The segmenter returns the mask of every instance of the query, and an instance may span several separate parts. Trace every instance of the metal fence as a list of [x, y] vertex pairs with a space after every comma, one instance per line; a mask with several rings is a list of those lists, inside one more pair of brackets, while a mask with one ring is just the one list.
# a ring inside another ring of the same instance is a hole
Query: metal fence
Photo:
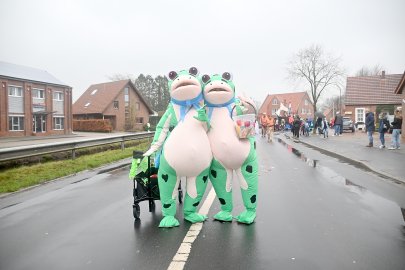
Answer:
[[145, 132], [141, 133], [126, 135], [121, 135], [113, 136], [105, 138], [99, 138], [93, 139], [93, 138], [75, 141], [52, 143], [37, 145], [24, 146], [0, 149], [0, 162], [4, 161], [8, 161], [50, 154], [62, 152], [71, 152], [72, 159], [74, 159], [76, 154], [76, 150], [90, 147], [99, 146], [117, 143], [121, 143], [121, 149], [125, 149], [125, 142], [136, 140], [146, 139], [150, 139], [154, 137], [154, 132]]

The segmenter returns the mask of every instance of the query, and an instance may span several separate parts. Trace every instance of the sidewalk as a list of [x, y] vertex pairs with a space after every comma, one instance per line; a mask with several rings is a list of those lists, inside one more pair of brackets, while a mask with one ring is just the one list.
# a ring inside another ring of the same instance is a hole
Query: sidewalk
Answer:
[[[300, 136], [300, 142], [305, 145], [322, 151], [330, 155], [339, 157], [343, 159], [348, 159], [355, 163], [363, 165], [367, 167], [371, 170], [377, 173], [390, 178], [399, 182], [405, 183], [405, 141], [402, 137], [400, 150], [388, 150], [391, 144], [391, 134], [386, 134], [385, 139], [386, 148], [382, 149], [379, 149], [380, 142], [378, 132], [374, 133], [374, 147], [365, 147], [368, 143], [368, 139], [366, 133], [359, 131], [353, 133], [349, 132], [345, 132], [340, 136], [332, 136], [332, 131], [329, 131], [329, 138], [324, 139], [323, 136], [312, 134], [308, 137]], [[292, 136], [291, 132], [287, 132], [288, 136]]]

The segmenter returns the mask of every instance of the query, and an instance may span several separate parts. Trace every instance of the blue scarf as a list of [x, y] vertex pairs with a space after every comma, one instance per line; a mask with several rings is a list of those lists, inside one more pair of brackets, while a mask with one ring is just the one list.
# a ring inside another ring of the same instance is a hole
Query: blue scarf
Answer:
[[232, 105], [235, 101], [235, 98], [232, 98], [232, 99], [225, 103], [219, 104], [214, 104], [210, 103], [207, 101], [205, 101], [206, 106], [209, 108], [208, 115], [208, 116], [210, 120], [213, 112], [213, 109], [216, 108], [227, 107], [231, 118], [232, 116], [231, 117], [232, 112], [232, 108], [231, 103]]
[[180, 121], [183, 121], [187, 112], [193, 107], [197, 110], [201, 108], [199, 104], [199, 103], [202, 99], [202, 93], [200, 93], [197, 97], [189, 100], [186, 100], [182, 101], [171, 98], [171, 102], [175, 104], [180, 106]]

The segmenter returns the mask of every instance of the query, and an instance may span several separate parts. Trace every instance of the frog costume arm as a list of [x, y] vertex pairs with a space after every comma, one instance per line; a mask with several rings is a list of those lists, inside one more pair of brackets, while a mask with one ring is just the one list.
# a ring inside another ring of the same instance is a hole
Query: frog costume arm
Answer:
[[177, 121], [173, 107], [173, 106], [170, 102], [167, 109], [167, 110], [157, 124], [155, 134], [151, 145], [148, 151], [144, 153], [144, 156], [149, 156], [158, 150], [162, 147], [164, 142], [169, 135], [172, 128], [177, 125]]

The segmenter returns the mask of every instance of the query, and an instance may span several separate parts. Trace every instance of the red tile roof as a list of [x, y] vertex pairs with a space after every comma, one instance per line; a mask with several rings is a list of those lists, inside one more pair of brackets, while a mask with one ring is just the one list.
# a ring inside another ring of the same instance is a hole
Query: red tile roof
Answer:
[[402, 74], [392, 74], [383, 76], [381, 75], [370, 76], [352, 77], [347, 78], [345, 105], [351, 105], [368, 104], [372, 105], [381, 104], [396, 104], [400, 101], [400, 97], [396, 94], [395, 95], [395, 90], [399, 83], [402, 77]]
[[[91, 85], [80, 97], [73, 105], [73, 114], [89, 114], [98, 113], [103, 114], [108, 107], [115, 99], [122, 90], [129, 84], [136, 92], [142, 101], [148, 109], [150, 113], [154, 113], [150, 106], [146, 103], [140, 94], [130, 80], [119, 80], [121, 81], [116, 81]], [[85, 105], [89, 103], [87, 107]]]
[[267, 110], [269, 104], [271, 105], [274, 98], [276, 98], [280, 104], [281, 103], [282, 103], [288, 108], [290, 101], [291, 103], [291, 108], [294, 113], [297, 109], [305, 99], [306, 96], [308, 101], [312, 104], [312, 103], [307, 94], [307, 92], [303, 91], [305, 92], [299, 92], [287, 93], [268, 95], [259, 110], [259, 113], [267, 112], [265, 113], [270, 114], [272, 113], [268, 111]]

